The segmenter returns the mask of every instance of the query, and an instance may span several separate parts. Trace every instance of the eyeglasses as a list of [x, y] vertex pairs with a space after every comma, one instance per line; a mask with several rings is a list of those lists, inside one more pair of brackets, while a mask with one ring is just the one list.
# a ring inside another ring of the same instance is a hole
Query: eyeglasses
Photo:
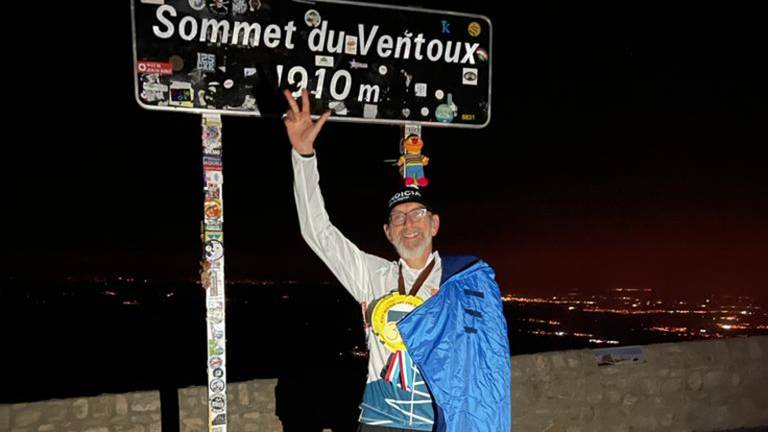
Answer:
[[413, 223], [423, 220], [429, 211], [426, 207], [422, 207], [420, 208], [414, 209], [406, 213], [406, 212], [395, 211], [389, 214], [389, 218], [390, 224], [394, 226], [399, 226], [404, 225], [407, 218]]

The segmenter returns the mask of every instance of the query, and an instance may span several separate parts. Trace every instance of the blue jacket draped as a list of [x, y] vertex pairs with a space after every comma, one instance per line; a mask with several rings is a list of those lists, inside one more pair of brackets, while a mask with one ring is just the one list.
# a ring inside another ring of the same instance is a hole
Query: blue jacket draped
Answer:
[[500, 292], [493, 270], [488, 264], [474, 257], [444, 257], [443, 262], [443, 278], [439, 292], [398, 322], [398, 329], [410, 355], [418, 366], [431, 392], [437, 409], [436, 418], [438, 432], [495, 432], [511, 430], [510, 355], [506, 321], [503, 313]]

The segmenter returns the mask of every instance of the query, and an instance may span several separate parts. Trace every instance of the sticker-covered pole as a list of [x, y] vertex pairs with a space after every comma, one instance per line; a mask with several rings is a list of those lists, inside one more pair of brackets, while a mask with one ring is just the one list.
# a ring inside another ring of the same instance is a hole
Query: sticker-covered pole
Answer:
[[225, 349], [226, 338], [225, 327], [225, 298], [223, 220], [222, 124], [220, 115], [205, 114], [202, 118], [202, 136], [204, 187], [204, 214], [202, 228], [202, 236], [204, 255], [201, 282], [206, 289], [207, 368], [208, 380], [208, 415], [210, 432], [227, 432], [226, 360]]

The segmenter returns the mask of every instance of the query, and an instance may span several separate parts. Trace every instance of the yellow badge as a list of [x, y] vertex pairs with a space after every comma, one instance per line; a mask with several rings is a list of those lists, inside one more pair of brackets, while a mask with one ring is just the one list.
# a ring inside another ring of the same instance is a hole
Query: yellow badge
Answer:
[[405, 350], [405, 346], [397, 328], [396, 323], [406, 315], [424, 302], [420, 297], [407, 295], [402, 295], [398, 293], [392, 293], [381, 298], [374, 303], [371, 315], [370, 323], [374, 332], [389, 350], [393, 352]]

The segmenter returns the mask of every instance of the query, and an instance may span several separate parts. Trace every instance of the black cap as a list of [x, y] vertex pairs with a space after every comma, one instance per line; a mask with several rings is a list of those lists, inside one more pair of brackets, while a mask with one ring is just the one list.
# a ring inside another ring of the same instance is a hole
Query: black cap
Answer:
[[428, 202], [427, 197], [424, 191], [415, 186], [408, 186], [401, 189], [391, 196], [388, 202], [388, 211], [391, 212], [393, 208], [400, 204], [404, 203], [413, 202], [420, 203], [432, 212], [432, 209]]

